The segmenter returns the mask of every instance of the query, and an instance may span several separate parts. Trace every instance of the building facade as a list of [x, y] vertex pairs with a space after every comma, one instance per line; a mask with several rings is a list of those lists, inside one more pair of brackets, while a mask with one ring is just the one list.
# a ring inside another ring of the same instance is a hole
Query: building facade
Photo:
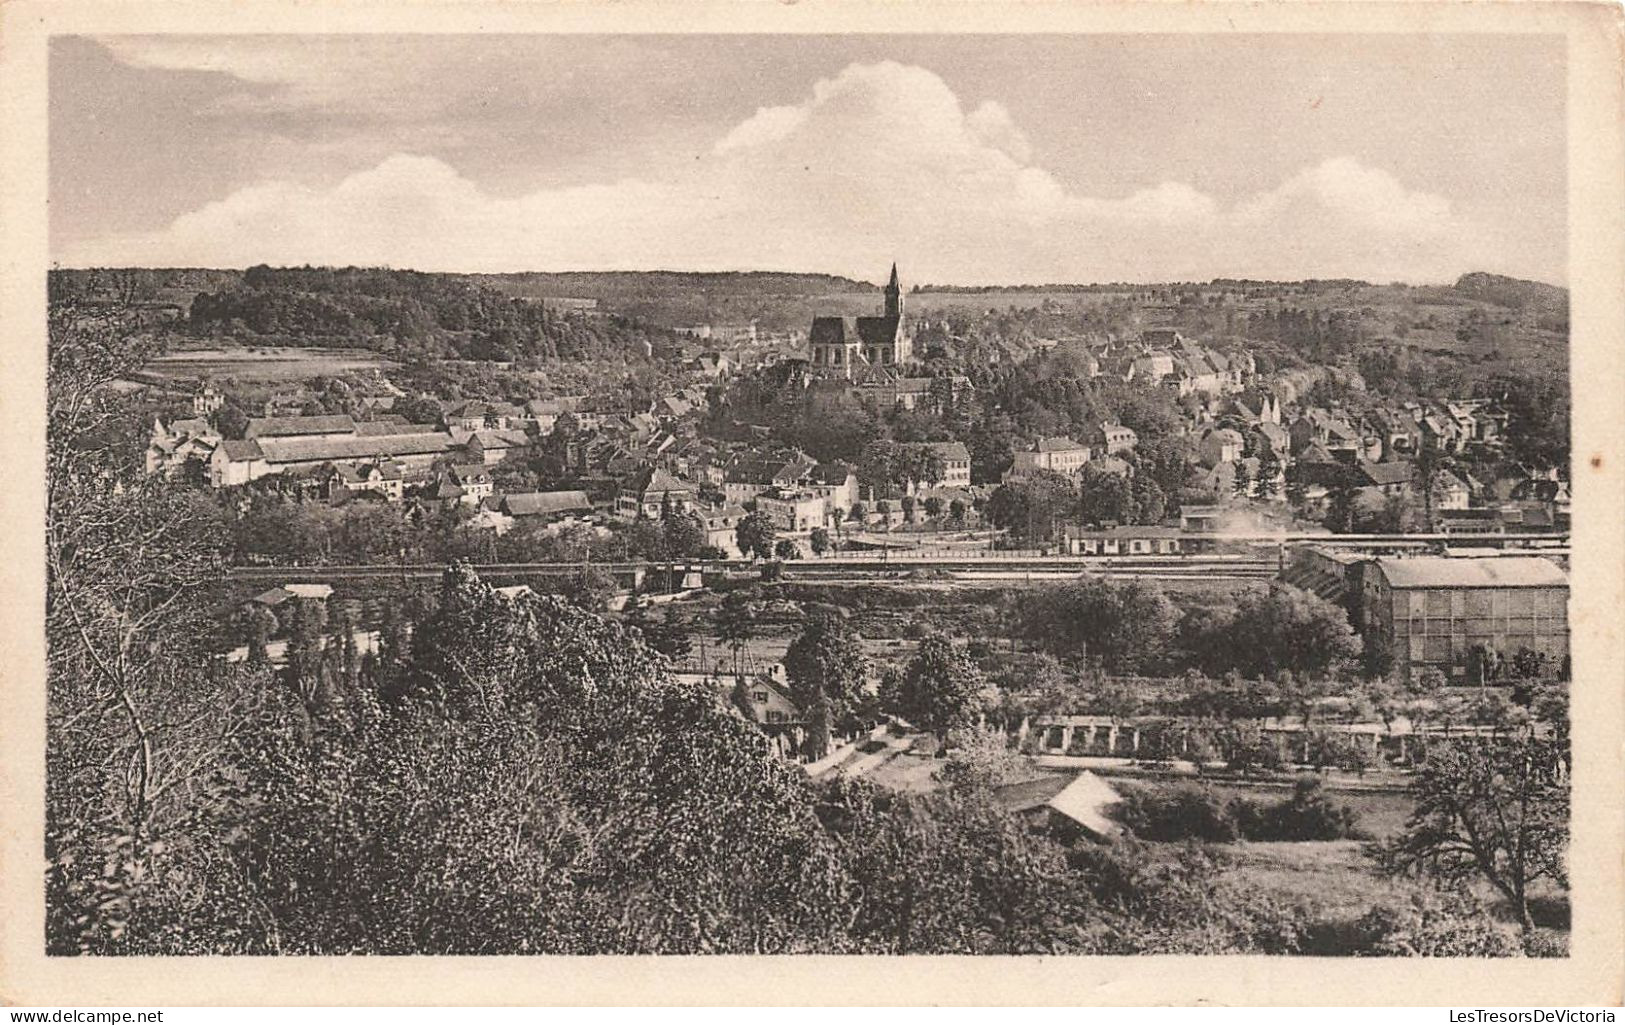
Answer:
[[1007, 479], [1019, 480], [1043, 471], [1055, 472], [1070, 476], [1076, 475], [1091, 458], [1092, 452], [1090, 447], [1067, 437], [1040, 437], [1030, 447], [1014, 451], [1012, 465], [1006, 475]]
[[1372, 559], [1360, 577], [1362, 616], [1368, 639], [1386, 646], [1393, 656], [1393, 673], [1407, 683], [1429, 668], [1440, 670], [1453, 684], [1466, 682], [1470, 652], [1480, 647], [1510, 660], [1524, 648], [1544, 656], [1554, 671], [1568, 658], [1568, 582], [1565, 572], [1550, 560], [1532, 556], [1418, 557]]

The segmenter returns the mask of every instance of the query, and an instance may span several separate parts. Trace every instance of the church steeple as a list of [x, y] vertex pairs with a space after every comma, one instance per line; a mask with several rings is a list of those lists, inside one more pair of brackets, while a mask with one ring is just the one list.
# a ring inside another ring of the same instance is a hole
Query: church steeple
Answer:
[[885, 303], [885, 316], [893, 318], [900, 318], [902, 314], [902, 295], [898, 277], [897, 267], [895, 261], [891, 269], [889, 281], [884, 289]]

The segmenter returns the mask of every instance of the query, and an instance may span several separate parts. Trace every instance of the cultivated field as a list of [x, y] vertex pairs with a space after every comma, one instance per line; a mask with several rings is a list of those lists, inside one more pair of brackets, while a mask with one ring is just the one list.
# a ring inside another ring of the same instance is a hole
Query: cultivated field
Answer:
[[268, 347], [229, 347], [177, 350], [164, 355], [146, 365], [140, 374], [167, 380], [195, 380], [205, 378], [243, 382], [258, 381], [294, 381], [319, 376], [390, 369], [398, 364], [360, 349]]

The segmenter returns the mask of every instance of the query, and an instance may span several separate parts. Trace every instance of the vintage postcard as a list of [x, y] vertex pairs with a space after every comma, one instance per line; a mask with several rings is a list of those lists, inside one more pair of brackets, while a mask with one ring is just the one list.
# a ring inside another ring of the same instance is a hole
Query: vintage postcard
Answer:
[[1441, 1004], [1617, 1004], [1621, 999], [1623, 342], [1621, 12], [1612, 5], [884, 3], [92, 4], [23, 2], [1, 7], [5, 476], [0, 1001], [15, 1004]]

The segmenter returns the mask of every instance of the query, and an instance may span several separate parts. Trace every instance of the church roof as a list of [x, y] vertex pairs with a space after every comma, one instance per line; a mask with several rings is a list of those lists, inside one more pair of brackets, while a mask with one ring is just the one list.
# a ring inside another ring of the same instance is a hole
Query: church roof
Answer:
[[896, 341], [900, 328], [901, 318], [890, 316], [846, 317], [820, 316], [814, 318], [809, 337], [812, 345], [861, 343], [868, 344], [891, 344]]

